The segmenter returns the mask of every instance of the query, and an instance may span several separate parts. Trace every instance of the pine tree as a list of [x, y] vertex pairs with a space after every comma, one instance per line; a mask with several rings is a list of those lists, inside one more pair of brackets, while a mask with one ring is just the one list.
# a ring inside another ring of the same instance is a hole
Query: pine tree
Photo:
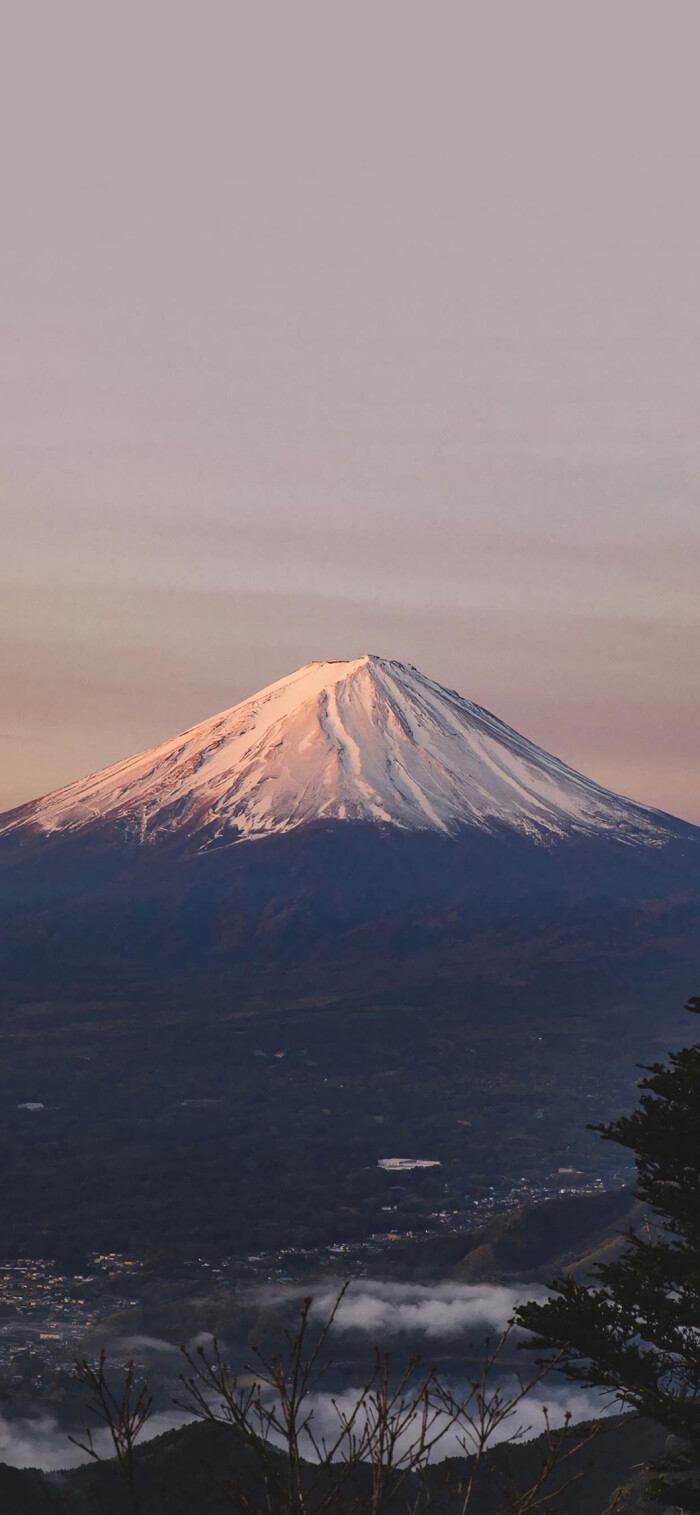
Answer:
[[[518, 1322], [535, 1336], [527, 1345], [565, 1351], [564, 1369], [570, 1378], [609, 1389], [621, 1403], [656, 1421], [669, 1432], [666, 1453], [654, 1466], [656, 1475], [649, 1492], [656, 1498], [670, 1499], [688, 1512], [700, 1512], [700, 1044], [670, 1054], [669, 1063], [645, 1067], [639, 1108], [632, 1114], [598, 1129], [603, 1137], [635, 1153], [638, 1197], [646, 1208], [641, 1225], [625, 1234], [625, 1246], [616, 1261], [593, 1268], [591, 1284], [577, 1284], [570, 1276], [557, 1279], [552, 1286], [553, 1297], [544, 1304], [529, 1303], [518, 1311]], [[685, 1008], [700, 1014], [700, 998], [693, 998]]]

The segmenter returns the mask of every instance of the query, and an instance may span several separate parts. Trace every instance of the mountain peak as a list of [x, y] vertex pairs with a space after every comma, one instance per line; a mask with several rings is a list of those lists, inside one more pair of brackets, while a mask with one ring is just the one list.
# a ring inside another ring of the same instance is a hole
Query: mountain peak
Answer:
[[603, 832], [658, 845], [668, 836], [669, 819], [610, 793], [535, 746], [478, 705], [434, 682], [412, 666], [367, 653], [353, 660], [313, 661], [232, 708], [164, 743], [0, 818], [0, 835], [19, 830], [75, 833], [106, 824], [143, 843], [177, 832], [194, 839], [200, 847], [282, 833], [313, 822], [357, 822], [454, 834], [466, 828], [517, 831], [541, 842], [572, 834]]

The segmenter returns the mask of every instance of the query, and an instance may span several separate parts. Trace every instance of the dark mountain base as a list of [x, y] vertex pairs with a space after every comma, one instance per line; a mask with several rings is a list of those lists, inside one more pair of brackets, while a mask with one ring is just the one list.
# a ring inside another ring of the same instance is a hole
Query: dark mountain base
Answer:
[[464, 955], [483, 939], [493, 949], [500, 932], [541, 935], [543, 927], [586, 935], [599, 950], [643, 951], [653, 938], [668, 936], [671, 955], [691, 935], [697, 950], [700, 921], [700, 832], [679, 822], [666, 846], [634, 846], [604, 838], [575, 838], [545, 847], [517, 834], [471, 831], [453, 839], [362, 824], [317, 823], [285, 835], [193, 854], [182, 841], [127, 845], [112, 829], [96, 827], [88, 839], [37, 836], [0, 838], [0, 961], [5, 979], [49, 987], [52, 993], [81, 982], [95, 986], [103, 977], [126, 982], [182, 971], [336, 963], [356, 977], [358, 965], [420, 959], [437, 950]]

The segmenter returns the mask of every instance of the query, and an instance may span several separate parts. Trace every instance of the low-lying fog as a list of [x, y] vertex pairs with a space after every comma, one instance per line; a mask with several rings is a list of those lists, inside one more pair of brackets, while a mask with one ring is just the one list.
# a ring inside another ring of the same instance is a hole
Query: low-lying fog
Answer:
[[[425, 1366], [435, 1360], [439, 1375], [455, 1394], [465, 1393], [487, 1335], [493, 1342], [505, 1329], [518, 1302], [545, 1294], [535, 1286], [444, 1284], [409, 1284], [361, 1280], [352, 1283], [337, 1312], [328, 1351], [335, 1363], [323, 1385], [309, 1400], [317, 1436], [337, 1431], [337, 1407], [346, 1411], [357, 1401], [374, 1342], [389, 1351], [399, 1370], [408, 1357], [419, 1353]], [[295, 1321], [304, 1293], [313, 1292], [311, 1316], [315, 1328], [326, 1320], [337, 1299], [338, 1288], [324, 1283], [314, 1290], [288, 1286], [267, 1286], [238, 1292], [235, 1299], [240, 1320], [250, 1322], [247, 1338], [238, 1332], [220, 1343], [227, 1359], [238, 1372], [251, 1360], [251, 1342], [256, 1341], [255, 1326], [265, 1322], [266, 1345]], [[81, 1425], [65, 1428], [44, 1401], [28, 1416], [0, 1415], [0, 1461], [19, 1467], [35, 1466], [50, 1472], [86, 1461], [88, 1456], [68, 1440], [68, 1430], [80, 1435]], [[189, 1417], [172, 1402], [178, 1393], [178, 1376], [184, 1367], [179, 1344], [154, 1335], [136, 1334], [113, 1337], [107, 1344], [110, 1359], [120, 1363], [132, 1356], [156, 1391], [156, 1410], [143, 1435], [151, 1438], [186, 1423]], [[532, 1390], [512, 1420], [503, 1425], [493, 1441], [509, 1436], [520, 1426], [524, 1435], [537, 1435], [545, 1428], [545, 1405], [552, 1425], [561, 1424], [568, 1410], [574, 1423], [620, 1410], [608, 1395], [571, 1384], [553, 1373]], [[514, 1338], [492, 1380], [506, 1396], [515, 1391], [518, 1371], [527, 1378], [533, 1361], [517, 1351]], [[459, 1432], [451, 1430], [440, 1444], [440, 1456], [460, 1454]], [[109, 1434], [100, 1432], [93, 1439], [101, 1455], [110, 1455]], [[207, 1345], [210, 1335], [202, 1330], [188, 1345]]]

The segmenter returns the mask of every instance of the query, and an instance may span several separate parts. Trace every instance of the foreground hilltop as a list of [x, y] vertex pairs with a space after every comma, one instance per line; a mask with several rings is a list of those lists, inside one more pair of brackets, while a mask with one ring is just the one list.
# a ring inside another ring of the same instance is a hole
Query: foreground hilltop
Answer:
[[[165, 1434], [138, 1447], [135, 1462], [145, 1515], [217, 1515], [230, 1515], [234, 1490], [254, 1510], [262, 1499], [258, 1469], [234, 1432], [221, 1425], [198, 1423]], [[571, 1462], [548, 1483], [548, 1505], [555, 1515], [595, 1515], [607, 1508], [619, 1488], [625, 1493], [624, 1508], [639, 1509], [647, 1476], [646, 1461], [661, 1452], [664, 1434], [650, 1422], [631, 1416], [611, 1420], [609, 1432], [594, 1442], [594, 1458], [587, 1449], [572, 1453]], [[13, 1515], [102, 1515], [108, 1509], [116, 1515], [129, 1515], [133, 1508], [114, 1459], [54, 1475], [0, 1465], [0, 1507]], [[518, 1488], [529, 1489], [541, 1469], [546, 1450], [544, 1437], [488, 1452], [470, 1504], [471, 1515], [497, 1515], [503, 1504], [501, 1489], [506, 1478]], [[431, 1504], [437, 1515], [453, 1515], [463, 1502], [465, 1471], [471, 1467], [465, 1458], [454, 1458], [436, 1469]], [[417, 1489], [413, 1479], [387, 1507], [393, 1515], [404, 1515], [413, 1507]], [[368, 1501], [370, 1473], [357, 1479]], [[266, 1508], [281, 1515], [281, 1505], [266, 1502]], [[576, 1480], [574, 1501], [568, 1487], [574, 1475]], [[578, 1439], [574, 1428], [571, 1441]]]

